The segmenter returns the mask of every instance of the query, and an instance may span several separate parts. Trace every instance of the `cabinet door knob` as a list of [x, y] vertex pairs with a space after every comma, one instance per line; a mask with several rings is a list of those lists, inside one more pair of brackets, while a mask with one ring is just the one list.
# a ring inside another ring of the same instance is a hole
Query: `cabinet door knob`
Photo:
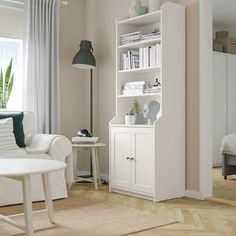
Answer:
[[126, 157], [127, 160], [130, 160], [130, 157]]
[[133, 161], [136, 159], [132, 158], [129, 160]]

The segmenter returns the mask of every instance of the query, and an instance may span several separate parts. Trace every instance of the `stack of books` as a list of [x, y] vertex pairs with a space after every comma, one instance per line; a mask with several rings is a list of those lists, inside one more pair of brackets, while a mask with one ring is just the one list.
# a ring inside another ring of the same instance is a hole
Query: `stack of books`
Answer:
[[153, 86], [151, 87], [147, 87], [149, 88], [144, 89], [144, 93], [146, 94], [151, 93], [160, 93], [161, 91], [161, 87]]
[[141, 36], [141, 40], [156, 39], [160, 38], [161, 37], [160, 28], [161, 27], [155, 27], [151, 29], [150, 32], [151, 33], [143, 34]]
[[145, 81], [138, 81], [134, 82], [125, 82], [123, 86], [122, 94], [125, 95], [139, 95], [143, 94], [146, 87], [147, 82]]
[[121, 38], [121, 45], [126, 44], [133, 43], [139, 41], [140, 41], [141, 37], [141, 32], [139, 31], [130, 33], [122, 35], [121, 34], [120, 40]]
[[75, 144], [94, 144], [98, 142], [98, 137], [83, 137], [75, 136], [77, 137], [72, 137], [72, 143]]
[[129, 51], [121, 53], [121, 61], [120, 66], [121, 64], [121, 70], [126, 70], [139, 68], [139, 51], [131, 50], [129, 50]]

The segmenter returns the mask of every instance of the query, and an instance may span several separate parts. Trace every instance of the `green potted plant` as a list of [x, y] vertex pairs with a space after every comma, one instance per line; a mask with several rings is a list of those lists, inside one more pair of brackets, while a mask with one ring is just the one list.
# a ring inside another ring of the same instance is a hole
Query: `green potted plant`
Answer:
[[9, 64], [6, 70], [5, 76], [3, 75], [3, 71], [1, 66], [0, 75], [0, 108], [5, 109], [7, 105], [7, 103], [11, 94], [13, 86], [14, 78], [14, 73], [12, 73], [12, 59], [11, 59]]
[[135, 123], [135, 115], [132, 109], [132, 108], [128, 110], [125, 116], [125, 124], [128, 125], [134, 125]]
[[133, 108], [131, 108], [135, 115], [135, 124], [143, 124], [143, 115], [144, 114], [140, 113], [141, 109], [141, 105], [137, 99], [136, 98], [133, 102], [132, 107]]

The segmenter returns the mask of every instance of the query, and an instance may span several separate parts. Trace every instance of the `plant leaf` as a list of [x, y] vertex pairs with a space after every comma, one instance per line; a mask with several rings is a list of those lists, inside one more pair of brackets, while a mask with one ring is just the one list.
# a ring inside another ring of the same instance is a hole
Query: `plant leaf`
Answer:
[[12, 91], [14, 80], [14, 73], [13, 73], [10, 78], [8, 85], [6, 97], [5, 100], [6, 98], [6, 105], [8, 101]]
[[[12, 66], [12, 57], [10, 61], [10, 62], [7, 68], [5, 75], [5, 79], [4, 84], [5, 82], [5, 89], [9, 88], [8, 87], [8, 84], [10, 79]], [[6, 90], [5, 92], [7, 92]]]
[[0, 78], [0, 107], [2, 108], [6, 108], [7, 104], [8, 101], [12, 91], [14, 80], [14, 72], [12, 75], [12, 63], [13, 59], [11, 58], [10, 62], [6, 70], [5, 77], [4, 79], [2, 69], [1, 67]]

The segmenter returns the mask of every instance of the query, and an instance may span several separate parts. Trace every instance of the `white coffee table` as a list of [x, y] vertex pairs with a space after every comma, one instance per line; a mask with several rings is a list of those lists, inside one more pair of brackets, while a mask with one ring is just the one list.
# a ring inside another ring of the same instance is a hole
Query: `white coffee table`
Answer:
[[33, 234], [32, 208], [31, 189], [30, 178], [31, 180], [31, 175], [39, 174], [42, 175], [42, 179], [45, 197], [45, 201], [47, 209], [43, 210], [47, 212], [51, 223], [55, 223], [54, 218], [54, 213], [51, 193], [49, 177], [49, 173], [52, 172], [63, 169], [67, 166], [65, 163], [59, 161], [40, 159], [0, 159], [0, 177], [5, 177], [17, 180], [22, 182], [23, 191], [24, 210], [24, 214], [19, 214], [24, 215], [25, 221], [25, 226], [23, 226], [18, 223], [14, 219], [20, 216], [16, 215], [6, 216], [0, 215], [0, 220], [3, 220], [25, 231], [27, 236], [32, 236]]
[[[73, 143], [72, 145], [73, 149], [74, 165], [74, 180], [77, 181], [81, 181], [94, 182], [95, 191], [96, 190], [98, 190], [98, 183], [101, 183], [100, 178], [100, 172], [98, 154], [98, 148], [100, 147], [104, 147], [105, 145], [104, 143], [86, 144], [79, 144]], [[78, 151], [90, 151], [92, 155], [92, 162], [93, 172], [93, 176], [89, 178], [78, 177], [76, 176], [77, 168]]]

